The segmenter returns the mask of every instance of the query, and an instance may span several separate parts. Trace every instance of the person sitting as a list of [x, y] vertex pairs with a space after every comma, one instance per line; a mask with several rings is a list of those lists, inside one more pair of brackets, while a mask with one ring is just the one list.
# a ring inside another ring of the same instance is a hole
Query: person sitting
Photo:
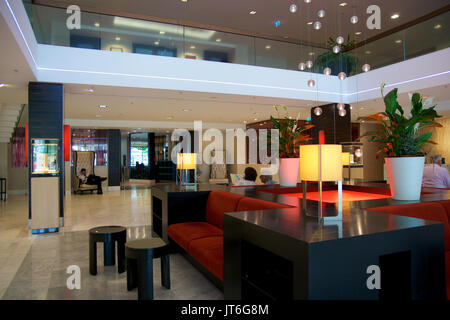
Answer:
[[107, 178], [96, 176], [92, 174], [91, 174], [88, 176], [86, 176], [86, 170], [87, 169], [83, 168], [78, 176], [81, 182], [81, 184], [93, 185], [97, 185], [98, 194], [102, 194], [102, 181], [105, 181]]
[[265, 184], [278, 184], [277, 182], [272, 179], [272, 175], [261, 175], [260, 178], [261, 182]]
[[440, 188], [449, 189], [450, 187], [450, 175], [447, 169], [443, 167], [441, 167], [442, 163], [442, 159], [441, 155], [435, 155], [431, 157], [432, 163], [424, 168], [422, 187]]
[[238, 182], [233, 185], [237, 186], [245, 186], [256, 185], [257, 172], [254, 168], [250, 167], [247, 167], [244, 172], [244, 179], [237, 181]]

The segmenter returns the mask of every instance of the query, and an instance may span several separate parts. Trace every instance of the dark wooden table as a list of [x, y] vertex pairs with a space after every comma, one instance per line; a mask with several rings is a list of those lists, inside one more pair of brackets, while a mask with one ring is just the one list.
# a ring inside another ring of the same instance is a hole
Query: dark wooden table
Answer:
[[[226, 299], [258, 298], [279, 299], [388, 299], [394, 295], [398, 298], [431, 299], [445, 299], [445, 276], [443, 223], [366, 211], [365, 208], [412, 203], [387, 199], [344, 202], [344, 218], [342, 222], [331, 225], [325, 225], [316, 219], [305, 216], [301, 211], [302, 199], [277, 193], [265, 192], [280, 186], [266, 186], [246, 188], [237, 188], [206, 184], [198, 186], [198, 190], [185, 190], [174, 185], [168, 185], [152, 187], [153, 230], [167, 241], [167, 226], [173, 223], [204, 220], [204, 211], [210, 190], [221, 190], [263, 200], [287, 204], [297, 208], [233, 213], [226, 213], [224, 219], [224, 291]], [[381, 290], [369, 290], [366, 284], [368, 277], [367, 268], [373, 265], [380, 266], [385, 271]], [[420, 202], [444, 200], [450, 199], [449, 190], [425, 189]], [[368, 192], [389, 188], [383, 184], [345, 183], [344, 190]], [[336, 207], [335, 203], [325, 203], [324, 215], [335, 215]], [[317, 201], [307, 200], [306, 207], [309, 212], [317, 211]], [[310, 185], [307, 191], [315, 191], [316, 185]], [[265, 279], [266, 288], [257, 279]], [[336, 188], [329, 184], [324, 190]], [[286, 194], [293, 190], [286, 188]], [[398, 286], [393, 279], [397, 279]]]

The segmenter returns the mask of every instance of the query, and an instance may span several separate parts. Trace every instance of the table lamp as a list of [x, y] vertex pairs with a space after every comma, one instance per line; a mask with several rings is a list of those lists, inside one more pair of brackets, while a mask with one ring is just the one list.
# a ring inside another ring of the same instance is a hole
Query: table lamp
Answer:
[[[188, 188], [196, 188], [197, 184], [197, 178], [196, 153], [177, 153], [177, 168], [180, 173], [179, 178], [181, 186]], [[194, 182], [191, 182], [190, 179], [189, 170], [195, 170], [194, 175]]]
[[[303, 209], [306, 210], [306, 199], [307, 181], [313, 181], [318, 182], [319, 192], [319, 206], [317, 218], [321, 221], [329, 221], [342, 220], [342, 193], [343, 165], [342, 146], [340, 145], [322, 144], [320, 145], [304, 145], [300, 146], [300, 177], [303, 183]], [[323, 217], [323, 210], [322, 205], [323, 201], [322, 194], [322, 182], [330, 182], [333, 181], [338, 181], [338, 215], [333, 217]], [[305, 215], [317, 217], [315, 215], [311, 215], [307, 211]]]
[[350, 153], [348, 152], [342, 152], [342, 165], [344, 166], [348, 166], [349, 170], [348, 171], [348, 179], [350, 180], [351, 171], [350, 162]]

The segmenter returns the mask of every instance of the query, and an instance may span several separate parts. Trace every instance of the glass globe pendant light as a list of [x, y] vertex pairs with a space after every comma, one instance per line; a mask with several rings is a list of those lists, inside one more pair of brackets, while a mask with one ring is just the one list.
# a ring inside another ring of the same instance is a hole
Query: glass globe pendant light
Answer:
[[371, 66], [368, 64], [364, 64], [362, 67], [363, 72], [369, 72], [371, 70]]
[[298, 6], [295, 4], [291, 4], [289, 10], [291, 13], [296, 13], [298, 9]]
[[304, 71], [306, 68], [306, 64], [304, 62], [300, 62], [302, 63], [299, 63], [298, 68], [300, 71]]
[[341, 80], [345, 80], [347, 77], [346, 73], [345, 72], [341, 72], [338, 74], [338, 78]]
[[336, 44], [337, 42], [339, 45], [343, 44], [345, 40], [344, 39], [342, 36], [338, 36], [336, 40]]
[[307, 85], [310, 87], [314, 87], [315, 85], [315, 81], [311, 79], [307, 82]]
[[320, 21], [316, 21], [318, 22], [315, 22], [313, 26], [315, 30], [320, 30], [322, 27], [322, 23]]
[[324, 75], [328, 75], [327, 76], [331, 75], [332, 71], [331, 68], [327, 67], [323, 70]]
[[309, 60], [306, 62], [306, 66], [309, 70], [310, 69], [313, 67], [313, 61]]
[[350, 22], [353, 24], [354, 24], [358, 23], [359, 19], [357, 16], [353, 16], [350, 18]]
[[322, 108], [318, 107], [316, 107], [313, 111], [316, 116], [318, 116], [322, 115], [323, 111]]
[[337, 104], [337, 108], [339, 111], [344, 110], [345, 110], [345, 104], [341, 102]]
[[321, 18], [325, 17], [326, 13], [326, 11], [324, 10], [319, 10], [318, 13], [317, 12], [319, 18]]
[[333, 52], [336, 54], [338, 54], [341, 50], [340, 46], [337, 45], [333, 47]]

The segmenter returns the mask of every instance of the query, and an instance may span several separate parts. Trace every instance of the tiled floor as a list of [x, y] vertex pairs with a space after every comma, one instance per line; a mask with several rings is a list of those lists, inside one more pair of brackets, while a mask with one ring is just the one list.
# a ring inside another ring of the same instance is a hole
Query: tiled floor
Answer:
[[[151, 237], [150, 192], [149, 188], [132, 190], [106, 192], [102, 195], [73, 195], [66, 197], [65, 226], [60, 233], [45, 235], [31, 235], [27, 227], [28, 220], [27, 196], [10, 196], [7, 202], [0, 204], [0, 298], [5, 299], [137, 299], [137, 289], [130, 292], [126, 291], [126, 273], [118, 274], [115, 266], [109, 267], [102, 267], [103, 256], [102, 245], [98, 245], [98, 276], [90, 276], [88, 268], [88, 229], [100, 225], [122, 225], [128, 227], [128, 239], [137, 239]], [[167, 290], [160, 285], [160, 260], [154, 260], [154, 287], [155, 299], [223, 299], [223, 294], [186, 260], [180, 254], [171, 255], [171, 289]], [[67, 267], [71, 265], [78, 265], [81, 270], [81, 290], [68, 290], [66, 284], [68, 275]]]

